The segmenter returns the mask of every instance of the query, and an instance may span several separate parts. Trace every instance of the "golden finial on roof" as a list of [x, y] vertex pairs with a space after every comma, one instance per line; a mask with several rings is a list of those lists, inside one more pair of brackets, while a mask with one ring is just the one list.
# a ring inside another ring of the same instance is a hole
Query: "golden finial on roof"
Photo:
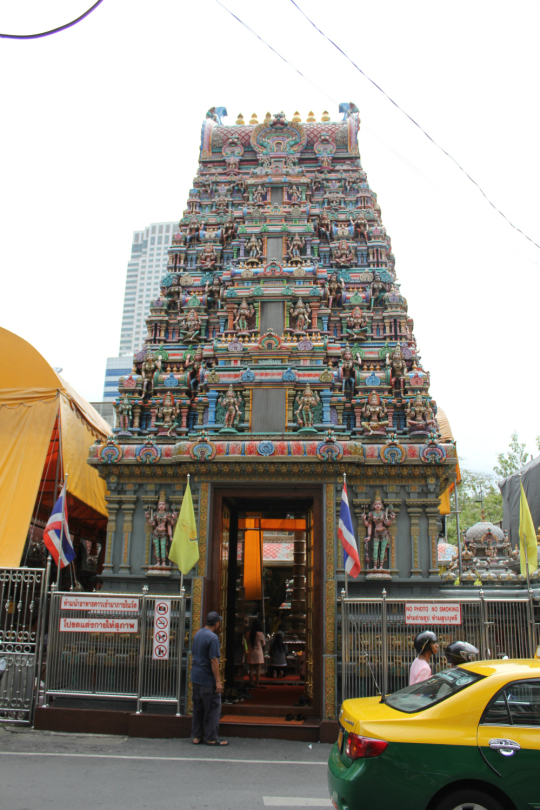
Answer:
[[257, 114], [255, 113], [253, 113], [251, 118], [249, 122], [250, 125], [257, 125], [258, 123]]
[[317, 122], [313, 111], [310, 111], [306, 120], [307, 123]]
[[264, 124], [265, 122], [266, 124], [270, 122], [272, 118], [272, 116], [270, 112], [267, 112], [264, 120]]
[[302, 120], [299, 111], [296, 111], [292, 119], [292, 122], [301, 122]]
[[327, 122], [331, 120], [329, 115], [328, 111], [323, 111], [323, 113], [321, 119], [322, 122]]
[[245, 123], [242, 113], [239, 113], [236, 121], [236, 125], [244, 125]]

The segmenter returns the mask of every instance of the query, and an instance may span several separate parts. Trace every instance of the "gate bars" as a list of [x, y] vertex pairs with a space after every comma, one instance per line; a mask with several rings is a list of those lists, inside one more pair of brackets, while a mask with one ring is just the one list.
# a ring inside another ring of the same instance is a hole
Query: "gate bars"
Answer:
[[[113, 594], [99, 591], [92, 593], [52, 593], [44, 705], [48, 705], [50, 696], [132, 699], [137, 700], [137, 713], [141, 712], [143, 702], [162, 703], [176, 703], [177, 714], [181, 714], [182, 682], [182, 660], [185, 644], [186, 602], [184, 590], [181, 595]], [[85, 610], [62, 607], [62, 597], [75, 597], [84, 598], [118, 598], [138, 603], [132, 610]], [[156, 607], [163, 602], [170, 604], [168, 632], [168, 658], [153, 658], [156, 643], [155, 632]], [[93, 631], [94, 626], [100, 628], [98, 632]]]
[[[414, 638], [422, 629], [430, 629], [437, 633], [441, 646], [438, 658], [433, 660], [434, 672], [446, 667], [444, 647], [457, 638], [471, 643], [480, 650], [479, 660], [499, 658], [532, 658], [540, 641], [540, 626], [535, 624], [532, 594], [528, 596], [486, 599], [482, 590], [477, 597], [455, 599], [387, 598], [384, 590], [382, 598], [348, 598], [341, 592], [342, 700], [353, 697], [376, 696], [380, 691], [387, 695], [408, 685], [410, 667], [416, 655], [413, 644]], [[405, 620], [405, 606], [407, 602], [431, 604], [457, 603], [461, 605], [462, 624], [458, 626], [438, 625], [406, 625]]]
[[42, 642], [44, 627], [43, 615], [50, 574], [50, 565], [46, 570], [25, 568], [0, 568], [0, 719], [1, 723], [28, 724], [32, 722], [36, 695], [39, 691], [39, 683]]

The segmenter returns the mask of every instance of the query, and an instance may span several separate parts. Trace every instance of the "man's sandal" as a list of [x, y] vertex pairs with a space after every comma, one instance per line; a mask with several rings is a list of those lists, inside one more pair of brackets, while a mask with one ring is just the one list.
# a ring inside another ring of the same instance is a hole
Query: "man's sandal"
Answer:
[[199, 738], [193, 738], [192, 740], [192, 744], [195, 745], [203, 744], [204, 740], [203, 738], [197, 739]]
[[217, 740], [213, 741], [209, 741], [205, 740], [204, 742], [205, 744], [213, 747], [216, 746], [225, 746], [229, 745], [228, 741], [221, 740], [218, 738]]

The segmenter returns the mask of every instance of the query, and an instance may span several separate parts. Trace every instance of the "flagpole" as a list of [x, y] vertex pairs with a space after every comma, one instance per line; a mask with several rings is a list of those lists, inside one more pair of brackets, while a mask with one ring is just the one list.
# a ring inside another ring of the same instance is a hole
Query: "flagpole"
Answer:
[[[58, 593], [60, 588], [61, 570], [61, 561], [62, 539], [64, 529], [65, 499], [62, 506], [62, 526], [60, 538], [60, 546], [58, 554], [57, 577], [56, 589]], [[59, 471], [63, 461], [62, 456], [62, 441], [61, 418], [61, 413], [60, 406], [59, 404], [58, 421], [58, 450], [57, 471]], [[56, 503], [58, 496], [57, 488], [59, 483], [57, 478], [55, 485], [55, 499], [54, 503]], [[65, 476], [65, 481], [67, 478], [67, 473]]]
[[[523, 549], [525, 564], [526, 575], [527, 589], [527, 593], [531, 592], [530, 591], [530, 580], [529, 569], [528, 552], [526, 530], [525, 524], [523, 527], [523, 542], [520, 537], [520, 541], [523, 545]], [[519, 472], [520, 482], [520, 522], [521, 524], [522, 501], [524, 490], [522, 490], [522, 485], [521, 472]]]
[[65, 527], [65, 515], [67, 496], [67, 480], [68, 476], [66, 472], [64, 479], [65, 495], [62, 505], [62, 527], [60, 537], [60, 546], [58, 555], [57, 578], [56, 588], [57, 592], [60, 590], [61, 568], [61, 562], [62, 540], [65, 528], [66, 528], [66, 533], [70, 534], [68, 528], [69, 527]]
[[[348, 574], [346, 568], [346, 564], [345, 566], [345, 597], [348, 598]], [[344, 472], [343, 477], [343, 487], [346, 487], [346, 475]]]

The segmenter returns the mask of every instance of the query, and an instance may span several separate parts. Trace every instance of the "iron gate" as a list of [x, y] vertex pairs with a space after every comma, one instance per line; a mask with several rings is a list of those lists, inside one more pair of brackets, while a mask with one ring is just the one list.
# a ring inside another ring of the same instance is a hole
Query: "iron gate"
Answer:
[[39, 690], [39, 676], [36, 683], [36, 674], [41, 656], [44, 628], [43, 616], [50, 568], [45, 569], [13, 568], [0, 568], [0, 721], [10, 723], [28, 724], [32, 722], [36, 694]]
[[116, 594], [99, 591], [92, 593], [52, 593], [45, 693], [45, 706], [50, 696], [136, 699], [138, 713], [143, 702], [162, 703], [177, 703], [177, 714], [181, 712], [182, 673], [186, 615], [185, 595], [141, 596], [134, 594]]
[[[416, 655], [413, 644], [415, 634], [428, 627], [436, 632], [442, 648], [458, 637], [471, 643], [479, 649], [481, 660], [500, 658], [532, 658], [540, 639], [540, 627], [535, 623], [532, 596], [487, 599], [481, 592], [478, 597], [467, 599], [447, 599], [385, 598], [357, 599], [341, 597], [341, 642], [342, 652], [341, 685], [342, 700], [353, 697], [375, 696], [380, 691], [389, 694], [408, 685], [410, 667]], [[422, 626], [407, 624], [405, 620], [406, 602], [439, 605], [459, 603], [461, 607], [461, 624], [457, 626], [428, 623]], [[445, 668], [446, 660], [441, 648], [441, 655], [433, 662], [434, 672]]]

